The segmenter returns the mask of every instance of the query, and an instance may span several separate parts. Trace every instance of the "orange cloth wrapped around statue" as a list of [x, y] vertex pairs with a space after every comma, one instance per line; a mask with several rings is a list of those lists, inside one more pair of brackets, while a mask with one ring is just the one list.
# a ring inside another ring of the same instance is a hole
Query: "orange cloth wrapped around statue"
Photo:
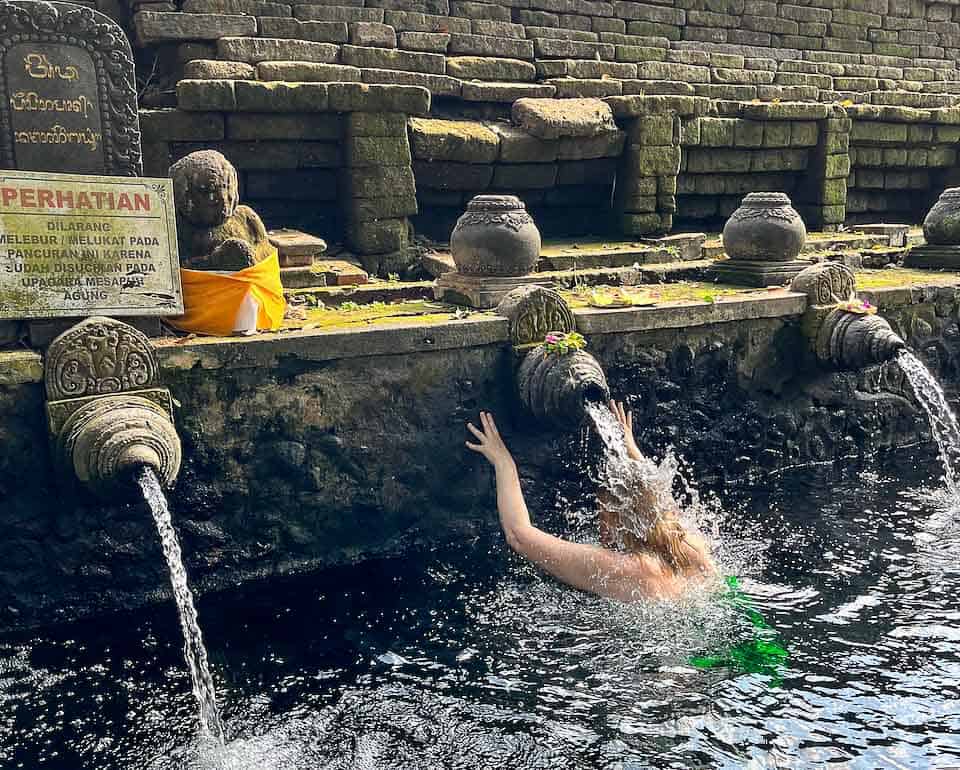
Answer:
[[211, 150], [192, 152], [170, 168], [174, 191], [185, 314], [168, 320], [172, 325], [185, 331], [215, 335], [251, 334], [260, 329], [276, 330], [282, 322], [285, 306], [277, 251], [269, 241], [266, 228], [255, 211], [239, 203], [237, 171], [221, 153]]
[[[185, 311], [184, 315], [167, 319], [170, 324], [184, 331], [214, 335], [229, 336], [238, 331], [252, 331], [256, 329], [276, 330], [281, 326], [286, 306], [280, 276], [278, 255], [274, 249], [273, 255], [249, 267], [232, 273], [223, 273], [181, 268], [181, 274]], [[249, 309], [251, 300], [255, 304], [256, 322], [248, 326], [242, 318], [245, 303]]]

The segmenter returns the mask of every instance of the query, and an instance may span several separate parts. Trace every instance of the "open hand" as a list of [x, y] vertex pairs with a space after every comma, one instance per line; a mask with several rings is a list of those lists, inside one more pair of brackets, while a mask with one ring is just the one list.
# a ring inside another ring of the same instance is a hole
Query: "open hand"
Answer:
[[480, 419], [482, 430], [468, 422], [467, 427], [476, 439], [478, 443], [466, 442], [468, 448], [482, 455], [494, 466], [502, 465], [506, 463], [512, 463], [512, 457], [500, 436], [492, 415], [488, 412], [480, 411]]
[[633, 431], [633, 418], [632, 411], [626, 410], [623, 402], [611, 400], [609, 403], [610, 410], [625, 432], [625, 444], [628, 455], [634, 459], [642, 459], [642, 454], [637, 446], [635, 442]]

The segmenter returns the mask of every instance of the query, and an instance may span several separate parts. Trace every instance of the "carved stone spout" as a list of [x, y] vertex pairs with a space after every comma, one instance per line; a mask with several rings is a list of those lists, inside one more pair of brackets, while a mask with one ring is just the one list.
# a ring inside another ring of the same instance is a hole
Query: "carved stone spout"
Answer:
[[851, 269], [838, 263], [824, 262], [805, 269], [791, 283], [791, 291], [806, 293], [809, 304], [803, 320], [805, 332], [819, 361], [834, 368], [852, 370], [889, 360], [906, 346], [903, 340], [895, 333], [886, 320], [876, 314], [876, 309], [856, 298], [855, 275]]
[[171, 486], [176, 479], [181, 464], [181, 446], [172, 419], [172, 400], [166, 388], [156, 387], [158, 368], [148, 339], [134, 328], [109, 318], [94, 317], [81, 322], [55, 339], [48, 349], [45, 362], [45, 380], [49, 428], [59, 466], [92, 491], [103, 496], [122, 494], [129, 486], [133, 471], [144, 466], [152, 468], [164, 486]]
[[576, 428], [585, 418], [585, 405], [590, 402], [604, 402], [610, 399], [610, 392], [603, 370], [593, 356], [581, 350], [563, 355], [549, 353], [543, 345], [529, 351], [516, 373], [520, 402], [537, 418], [550, 422], [559, 427]]
[[853, 370], [890, 360], [906, 346], [905, 342], [896, 334], [885, 319], [877, 315], [860, 314], [841, 309], [834, 309], [825, 318], [816, 339], [816, 351], [819, 359], [841, 369]]

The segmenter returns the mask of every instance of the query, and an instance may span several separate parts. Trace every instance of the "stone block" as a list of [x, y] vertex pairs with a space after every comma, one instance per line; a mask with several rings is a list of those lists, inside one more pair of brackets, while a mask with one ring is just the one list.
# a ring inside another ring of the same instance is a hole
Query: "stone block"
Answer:
[[519, 24], [514, 24], [507, 21], [502, 21], [479, 19], [471, 19], [471, 34], [486, 36], [512, 38], [521, 40], [526, 39], [525, 31], [523, 26]]
[[467, 34], [452, 34], [448, 48], [449, 54], [461, 55], [486, 56], [527, 60], [534, 60], [534, 41]]
[[627, 21], [627, 27], [628, 33], [635, 36], [662, 37], [672, 41], [679, 41], [681, 38], [681, 29], [677, 26], [644, 21]]
[[489, 126], [499, 137], [499, 150], [498, 161], [506, 163], [544, 163], [557, 160], [559, 142], [555, 140], [544, 140], [533, 136], [520, 128], [497, 123]]
[[345, 83], [330, 83], [329, 88], [329, 103], [331, 111], [344, 112], [371, 112], [406, 113], [410, 115], [426, 115], [430, 109], [430, 92], [425, 88], [418, 86]]
[[360, 254], [379, 254], [406, 249], [409, 245], [409, 223], [404, 219], [383, 219], [374, 221], [362, 222], [351, 222], [347, 227], [347, 242], [349, 247]]
[[719, 100], [736, 102], [753, 100], [758, 97], [758, 86], [746, 85], [697, 83], [693, 85], [696, 95], [714, 100]]
[[646, 214], [623, 214], [620, 218], [620, 224], [622, 232], [626, 235], [630, 235], [639, 236], [665, 232], [667, 228], [664, 228], [661, 218], [658, 214], [648, 213]]
[[716, 83], [739, 84], [748, 85], [771, 84], [775, 76], [773, 72], [762, 70], [752, 70], [714, 67], [710, 69], [711, 78], [711, 82]]
[[631, 173], [641, 176], [668, 176], [678, 174], [680, 167], [680, 147], [646, 147], [632, 144], [627, 151], [626, 161]]
[[287, 61], [260, 62], [256, 67], [257, 76], [263, 81], [312, 82], [361, 82], [361, 69], [342, 65], [311, 62]]
[[700, 144], [701, 137], [700, 132], [700, 118], [694, 118], [690, 119], [683, 119], [679, 120], [679, 143], [683, 146], [695, 146]]
[[350, 23], [359, 21], [384, 22], [384, 10], [380, 8], [363, 7], [326, 6], [311, 4], [294, 5], [294, 16], [298, 19], [306, 21], [329, 21]]
[[927, 158], [928, 165], [932, 167], [943, 168], [953, 166], [957, 160], [957, 151], [951, 147], [934, 147], [929, 150]]
[[560, 98], [568, 98], [605, 97], [621, 94], [622, 88], [620, 82], [614, 79], [553, 78], [543, 82], [555, 88], [555, 97]]
[[476, 2], [468, 0], [451, 0], [450, 7], [450, 15], [468, 19], [476, 19], [497, 20], [507, 22], [511, 21], [510, 8], [498, 5]]
[[442, 54], [446, 52], [449, 43], [450, 35], [446, 33], [422, 32], [418, 31], [404, 31], [399, 33], [399, 46], [406, 50], [425, 52], [438, 53]]
[[811, 147], [816, 145], [818, 140], [818, 127], [816, 123], [804, 121], [792, 122], [791, 129], [791, 146], [798, 147]]
[[646, 61], [638, 64], [638, 78], [653, 80], [677, 80], [690, 83], [710, 83], [710, 68], [660, 61]]
[[[609, 60], [615, 59], [615, 48], [612, 44], [574, 41], [548, 38], [538, 38], [532, 41], [536, 58], [558, 58], [587, 59], [594, 58]], [[534, 58], [532, 55], [528, 57], [516, 57], [519, 58]]]
[[734, 147], [763, 147], [764, 123], [759, 121], [734, 120]]
[[221, 80], [185, 80], [178, 81], [176, 89], [178, 107], [183, 110], [192, 111], [231, 111], [236, 109], [237, 105], [234, 83], [243, 81]]
[[851, 130], [851, 141], [857, 144], [865, 143], [874, 144], [906, 144], [908, 130], [906, 124], [885, 123], [866, 121], [854, 121]]
[[614, 57], [618, 62], [629, 62], [664, 61], [666, 57], [667, 51], [662, 48], [646, 46], [626, 45], [616, 45]]
[[839, 178], [846, 178], [850, 172], [850, 160], [848, 155], [844, 154], [826, 155], [824, 177], [828, 179]]
[[252, 16], [275, 17], [291, 16], [292, 12], [291, 5], [263, 0], [184, 0], [181, 9], [184, 13], [199, 14], [216, 14], [229, 15], [244, 14]]
[[142, 11], [135, 14], [133, 20], [137, 43], [142, 46], [189, 40], [214, 40], [226, 36], [256, 35], [257, 31], [256, 21], [253, 17], [244, 15], [198, 14], [169, 13]]
[[541, 39], [566, 40], [594, 43], [599, 42], [599, 35], [593, 32], [575, 29], [557, 28], [548, 28], [526, 27], [525, 29], [527, 38], [531, 40]]
[[331, 63], [337, 61], [339, 46], [334, 44], [309, 41], [269, 38], [223, 37], [217, 41], [218, 56], [222, 59], [255, 64], [264, 61], [305, 61]]
[[445, 74], [445, 57], [441, 55], [421, 52], [413, 52], [382, 48], [374, 48], [343, 45], [341, 51], [341, 59], [344, 64], [364, 68], [390, 69], [438, 74]]
[[461, 88], [461, 98], [465, 101], [513, 103], [519, 99], [528, 98], [550, 98], [554, 96], [555, 90], [553, 86], [547, 84], [480, 81], [464, 81]]
[[557, 28], [560, 26], [559, 16], [558, 14], [535, 10], [517, 9], [514, 13], [514, 19], [519, 23], [528, 26], [538, 27]]
[[350, 137], [361, 136], [394, 136], [407, 135], [407, 117], [404, 113], [374, 112], [364, 113], [352, 113], [344, 117], [344, 127], [346, 136]]
[[782, 102], [780, 103], [758, 103], [744, 104], [742, 110], [742, 116], [747, 119], [764, 120], [820, 120], [828, 117], [830, 109], [828, 105], [823, 104], [796, 102]]
[[846, 153], [849, 149], [849, 133], [830, 132], [825, 135], [825, 151], [828, 153]]
[[258, 20], [260, 34], [265, 37], [276, 38], [289, 38], [315, 42], [344, 43], [348, 41], [348, 27], [346, 23], [334, 21], [302, 21], [290, 18], [270, 18], [266, 17]]
[[494, 165], [458, 163], [439, 161], [413, 161], [413, 171], [418, 189], [422, 186], [439, 190], [476, 192], [488, 189], [493, 178]]
[[164, 109], [160, 110], [139, 110], [139, 117], [141, 134], [144, 142], [209, 141], [222, 140], [225, 136], [223, 115], [216, 112], [186, 112], [174, 109]]
[[537, 75], [536, 67], [530, 62], [517, 59], [506, 59], [491, 57], [466, 56], [448, 58], [446, 62], [446, 70], [449, 75], [465, 80], [504, 81], [533, 82]]
[[626, 24], [624, 20], [613, 18], [607, 18], [593, 17], [591, 20], [591, 30], [595, 32], [603, 32], [626, 33]]
[[788, 122], [778, 122], [768, 121], [763, 124], [763, 146], [767, 148], [782, 148], [790, 146], [791, 138], [791, 124]]
[[626, 132], [617, 131], [586, 138], [562, 138], [558, 140], [557, 157], [561, 160], [584, 160], [609, 157], [616, 157], [621, 154], [626, 140]]
[[700, 119], [700, 145], [706, 147], [731, 147], [734, 143], [734, 133], [736, 120], [727, 118], [715, 118], [705, 117]]
[[[232, 141], [218, 143], [217, 147], [238, 170], [292, 170], [297, 169], [336, 168], [343, 165], [339, 145], [331, 142], [285, 141], [261, 141], [239, 142]], [[172, 145], [173, 154], [180, 157], [197, 150], [209, 149], [209, 145], [202, 143], [176, 143]]]
[[523, 128], [529, 133], [542, 139], [554, 139], [564, 136], [593, 136], [616, 129], [611, 108], [603, 101], [596, 99], [568, 99], [564, 100], [542, 99], [520, 99], [514, 103], [512, 110], [513, 122]]
[[390, 48], [397, 48], [397, 35], [393, 27], [382, 23], [360, 21], [349, 23], [349, 41], [352, 45], [369, 47]]
[[437, 161], [452, 161], [464, 163], [492, 163], [499, 157], [499, 135], [479, 122], [418, 118], [411, 118], [408, 125], [414, 155], [418, 160]]
[[390, 84], [414, 86], [419, 86], [425, 88], [433, 95], [459, 98], [461, 96], [462, 84], [460, 80], [447, 76], [397, 70], [375, 69], [368, 68], [361, 70], [363, 82], [373, 84]]
[[686, 169], [688, 173], [745, 173], [751, 170], [751, 155], [760, 154], [742, 150], [720, 149], [703, 150], [698, 148], [690, 150], [687, 156], [687, 164]]
[[398, 32], [407, 31], [448, 34], [458, 33], [465, 34], [470, 34], [471, 30], [470, 20], [455, 17], [434, 15], [416, 11], [386, 10], [382, 20], [395, 28]]
[[691, 96], [695, 95], [694, 87], [688, 84], [677, 81], [632, 80], [628, 79], [621, 81], [622, 94], [627, 95], [644, 95], [648, 96], [659, 95], [672, 95]]
[[252, 80], [258, 78], [254, 66], [247, 63], [204, 59], [199, 59], [187, 62], [184, 66], [183, 73], [183, 79], [246, 80]]
[[504, 191], [535, 189], [550, 189], [556, 184], [558, 168], [556, 164], [542, 163], [532, 164], [499, 164], [495, 166], [491, 187]]
[[824, 184], [822, 198], [822, 202], [824, 206], [841, 206], [845, 204], [847, 190], [846, 179], [842, 178], [826, 180]]
[[226, 116], [226, 138], [235, 141], [283, 140], [314, 140], [339, 141], [341, 134], [341, 120], [338, 115], [296, 114], [263, 114], [237, 113]]
[[411, 161], [410, 149], [406, 136], [402, 137], [356, 137], [345, 144], [345, 164], [351, 167], [409, 165]]
[[631, 79], [637, 77], [637, 66], [631, 63], [617, 62], [608, 62], [596, 60], [565, 60], [555, 61], [547, 60], [544, 64], [557, 63], [566, 63], [566, 71], [553, 76], [560, 76], [567, 75], [571, 77], [588, 79], [597, 78]]
[[630, 130], [631, 140], [644, 146], [669, 146], [675, 144], [677, 140], [679, 119], [670, 113], [663, 115], [654, 115], [642, 120], [635, 120]]
[[328, 107], [328, 87], [326, 83], [294, 83], [274, 81], [268, 82], [238, 81], [235, 86], [236, 94], [236, 109], [240, 111], [253, 112], [325, 112]]
[[348, 209], [351, 220], [358, 222], [366, 222], [378, 220], [410, 216], [418, 213], [418, 204], [413, 190], [409, 189], [403, 194], [393, 195], [381, 198], [353, 198], [349, 200]]
[[405, 194], [409, 191], [415, 189], [414, 172], [410, 167], [402, 166], [391, 166], [380, 168], [361, 168], [353, 169], [343, 172], [343, 176], [347, 195], [352, 198], [384, 198], [392, 195]]

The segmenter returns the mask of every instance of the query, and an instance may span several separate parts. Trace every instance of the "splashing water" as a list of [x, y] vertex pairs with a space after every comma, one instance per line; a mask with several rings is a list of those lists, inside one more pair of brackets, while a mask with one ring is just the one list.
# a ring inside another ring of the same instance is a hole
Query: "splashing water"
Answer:
[[198, 703], [201, 737], [223, 747], [224, 733], [216, 702], [215, 690], [192, 593], [188, 584], [180, 546], [172, 521], [166, 498], [161, 486], [152, 469], [144, 468], [137, 478], [144, 497], [149, 506], [159, 534], [163, 551], [169, 570], [171, 583], [180, 619], [184, 640], [184, 656], [190, 673], [193, 693]]
[[899, 353], [895, 360], [906, 376], [917, 399], [928, 415], [931, 431], [938, 447], [938, 451], [944, 470], [944, 480], [950, 497], [955, 501], [960, 500], [960, 427], [941, 387], [929, 370], [913, 353], [905, 350]]

